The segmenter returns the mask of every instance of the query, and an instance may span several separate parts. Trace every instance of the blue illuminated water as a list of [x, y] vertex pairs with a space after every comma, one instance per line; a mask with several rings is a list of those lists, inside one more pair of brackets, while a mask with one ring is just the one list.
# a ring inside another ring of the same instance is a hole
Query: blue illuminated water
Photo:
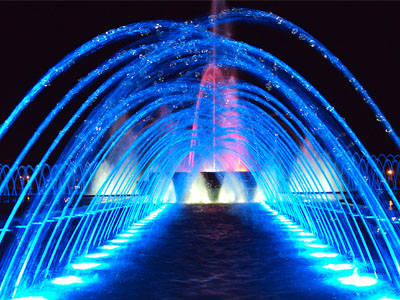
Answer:
[[[275, 218], [262, 210], [259, 204], [248, 205], [244, 204], [228, 205], [212, 204], [210, 205], [186, 205], [179, 208], [173, 222], [163, 223], [164, 231], [145, 246], [141, 246], [125, 258], [123, 266], [113, 258], [96, 260], [103, 263], [113, 263], [106, 271], [102, 270], [88, 274], [99, 274], [95, 282], [89, 285], [71, 286], [63, 289], [66, 293], [59, 297], [76, 299], [263, 299], [367, 299], [374, 295], [377, 300], [375, 288], [347, 289], [334, 284], [338, 276], [344, 276], [350, 272], [320, 271], [321, 266], [329, 262], [335, 263], [335, 259], [311, 260], [305, 255], [305, 250], [293, 241], [293, 235], [284, 230]], [[378, 289], [385, 288], [388, 296], [390, 288], [381, 284]]]
[[[101, 34], [72, 52], [51, 69], [27, 94], [0, 127], [1, 140], [32, 101], [40, 101], [41, 92], [52, 88], [56, 78], [78, 64], [85, 63], [85, 58], [110, 46], [123, 44], [121, 48], [76, 82], [42, 121], [29, 141], [22, 141], [22, 150], [14, 163], [1, 168], [0, 195], [14, 196], [7, 218], [1, 222], [0, 241], [1, 266], [0, 297], [26, 297], [48, 285], [81, 285], [94, 292], [104, 285], [113, 291], [120, 283], [125, 289], [137, 287], [139, 294], [153, 292], [152, 280], [169, 292], [167, 283], [189, 295], [188, 286], [194, 281], [203, 289], [217, 289], [217, 293], [249, 295], [256, 290], [263, 294], [271, 287], [279, 296], [290, 288], [281, 289], [282, 282], [294, 286], [302, 297], [307, 291], [306, 279], [324, 282], [323, 271], [313, 272], [308, 264], [318, 259], [338, 259], [341, 265], [351, 264], [350, 274], [340, 277], [343, 283], [369, 284], [377, 282], [373, 289], [376, 293], [382, 283], [400, 287], [400, 206], [397, 194], [398, 166], [394, 163], [379, 165], [333, 106], [303, 77], [268, 51], [212, 33], [208, 29], [218, 23], [244, 22], [281, 29], [281, 33], [306, 43], [312, 51], [316, 51], [344, 76], [344, 82], [351, 84], [382, 125], [384, 134], [388, 134], [400, 151], [400, 139], [374, 102], [352, 74], [329, 50], [301, 28], [271, 13], [244, 9], [234, 9], [212, 17], [186, 22], [150, 21], [127, 25]], [[221, 206], [176, 208], [175, 202], [201, 203], [255, 202], [278, 223], [264, 233], [264, 219], [250, 210], [241, 213], [242, 218], [255, 219], [253, 227], [224, 212]], [[49, 147], [37, 147], [40, 136], [62, 116], [64, 111], [73, 101], [81, 101]], [[315, 239], [323, 248], [299, 250], [279, 239], [278, 231], [293, 235], [297, 244], [311, 243], [307, 239]], [[36, 167], [20, 165], [31, 150], [43, 151]], [[219, 192], [208, 190], [204, 172], [220, 176]], [[204, 80], [203, 75], [210, 66], [212, 70], [238, 75]], [[140, 254], [140, 234], [154, 236], [154, 243]], [[314, 284], [316, 291], [333, 298], [339, 291]], [[228, 166], [240, 162], [238, 170], [249, 170], [245, 177], [231, 172]], [[63, 150], [51, 168], [48, 163], [58, 146]], [[151, 227], [161, 219], [170, 221], [169, 229]], [[90, 278], [76, 274], [91, 266]], [[98, 269], [113, 275], [98, 282], [102, 275]], [[100, 266], [86, 260], [105, 260]], [[284, 269], [275, 278], [278, 264]], [[87, 90], [89, 96], [78, 99]], [[174, 278], [171, 284], [165, 273]], [[246, 286], [252, 289], [241, 292]]]

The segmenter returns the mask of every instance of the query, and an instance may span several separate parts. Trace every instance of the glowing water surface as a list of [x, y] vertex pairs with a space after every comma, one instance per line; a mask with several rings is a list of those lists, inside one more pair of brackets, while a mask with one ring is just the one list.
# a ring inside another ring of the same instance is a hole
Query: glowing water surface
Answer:
[[[296, 244], [295, 234], [279, 230], [279, 220], [254, 206], [243, 204], [229, 205], [212, 204], [208, 205], [187, 205], [179, 208], [179, 212], [174, 222], [165, 223], [163, 234], [152, 240], [151, 245], [139, 249], [140, 256], [129, 255], [122, 265], [117, 259], [110, 257], [105, 260], [111, 266], [105, 271], [90, 271], [91, 277], [96, 277], [98, 281], [79, 287], [72, 285], [58, 291], [65, 293], [61, 296], [76, 299], [123, 299], [128, 295], [138, 299], [175, 299], [183, 297], [187, 299], [227, 299], [233, 296], [237, 299], [379, 299], [374, 297], [378, 291], [385, 289], [387, 295], [394, 295], [392, 288], [381, 282], [375, 287], [370, 286], [377, 284], [376, 279], [354, 272], [354, 266], [349, 264], [338, 264], [341, 260], [332, 256], [324, 257], [322, 261], [312, 260], [301, 254], [303, 246]], [[322, 274], [317, 267], [327, 262], [331, 263], [323, 267], [329, 269]], [[51, 285], [48, 291], [52, 291]]]

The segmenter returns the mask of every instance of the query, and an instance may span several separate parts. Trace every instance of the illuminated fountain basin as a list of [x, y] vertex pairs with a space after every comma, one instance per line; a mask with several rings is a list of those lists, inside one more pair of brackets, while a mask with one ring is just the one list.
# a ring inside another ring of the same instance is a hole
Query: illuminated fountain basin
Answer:
[[[366, 299], [380, 299], [380, 295], [392, 296], [391, 287], [386, 283], [380, 282], [370, 286], [342, 285], [338, 278], [350, 278], [355, 267], [350, 264], [350, 270], [345, 262], [332, 248], [313, 248], [309, 246], [320, 246], [324, 243], [317, 239], [305, 241], [297, 232], [291, 231], [282, 222], [280, 216], [271, 215], [258, 204], [203, 204], [181, 205], [173, 209], [179, 214], [166, 222], [159, 218], [151, 225], [153, 236], [145, 248], [137, 238], [121, 236], [118, 240], [132, 240], [124, 243], [111, 242], [97, 250], [96, 255], [105, 252], [110, 255], [103, 257], [95, 256], [84, 257], [59, 274], [55, 283], [49, 282], [37, 292], [32, 291], [30, 295], [41, 295], [49, 299], [119, 299], [131, 294], [140, 299], [161, 298], [173, 298], [183, 294], [186, 299], [221, 297], [234, 294], [236, 299], [260, 299], [273, 296], [285, 299]], [[315, 257], [311, 254], [336, 254], [336, 257]], [[97, 263], [101, 265], [89, 268], [88, 263]], [[365, 281], [357, 281], [358, 285], [367, 283]], [[110, 250], [108, 246], [119, 246]], [[334, 266], [335, 270], [324, 268]], [[149, 235], [146, 230], [142, 235]], [[369, 282], [375, 278], [368, 277]], [[162, 231], [153, 232], [157, 228]], [[75, 282], [82, 279], [83, 283]]]
[[[55, 78], [76, 64], [84, 63], [86, 56], [116, 42], [125, 42], [125, 46], [76, 83], [43, 121], [29, 141], [23, 141], [24, 149], [8, 170], [0, 185], [0, 193], [6, 191], [25, 157], [40, 136], [70, 102], [87, 89], [92, 91], [66, 123], [49, 148], [43, 149], [42, 159], [24, 183], [7, 220], [3, 224], [0, 236], [2, 276], [0, 291], [2, 297], [24, 297], [24, 291], [53, 277], [56, 272], [82, 256], [89, 255], [96, 249], [150, 215], [165, 204], [182, 200], [182, 191], [187, 191], [212, 162], [212, 170], [231, 171], [232, 160], [244, 165], [243, 170], [249, 170], [257, 187], [253, 198], [294, 222], [358, 266], [358, 275], [371, 274], [398, 287], [400, 278], [399, 204], [388, 182], [368, 152], [345, 122], [315, 88], [282, 61], [263, 50], [211, 33], [207, 29], [216, 23], [245, 22], [274, 27], [310, 45], [310, 51], [317, 51], [342, 73], [371, 108], [396, 145], [400, 145], [398, 136], [370, 97], [344, 65], [318, 41], [300, 28], [273, 14], [252, 10], [241, 9], [224, 12], [218, 16], [184, 23], [169, 21], [146, 22], [128, 25], [100, 35], [67, 56], [48, 72], [28, 93], [0, 128], [0, 138], [4, 137], [30, 102], [40, 100], [40, 93], [49, 87]], [[212, 61], [220, 69], [235, 69], [247, 75], [221, 84], [201, 84], [202, 74]], [[41, 175], [56, 146], [64, 148], [52, 175], [44, 177], [39, 190], [26, 209], [23, 204], [31, 188]], [[192, 153], [193, 157], [186, 172], [188, 179], [174, 185], [174, 175]], [[226, 103], [228, 90], [235, 101], [234, 114]], [[361, 157], [368, 168], [360, 168], [356, 157]], [[221, 190], [228, 194], [230, 190], [222, 181]], [[70, 140], [65, 139], [70, 130], [76, 130]], [[380, 182], [379, 193], [376, 188], [376, 181]], [[374, 178], [374, 183], [365, 177]]]

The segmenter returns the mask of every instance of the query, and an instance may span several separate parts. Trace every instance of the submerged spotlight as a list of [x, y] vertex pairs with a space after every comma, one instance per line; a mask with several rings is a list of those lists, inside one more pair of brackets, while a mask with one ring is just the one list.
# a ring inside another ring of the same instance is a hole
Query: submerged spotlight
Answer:
[[125, 243], [129, 241], [128, 239], [114, 239], [110, 241], [113, 243]]
[[144, 219], [138, 222], [140, 223], [136, 225], [142, 224], [146, 224], [150, 222], [152, 220], [148, 220]]
[[132, 234], [119, 234], [120, 237], [131, 237], [134, 235]]
[[147, 224], [141, 223], [135, 223], [135, 225], [130, 227], [132, 229], [139, 229], [143, 226]]
[[73, 276], [68, 276], [64, 277], [60, 277], [56, 278], [53, 280], [51, 282], [58, 285], [65, 285], [76, 284], [83, 283], [83, 281], [81, 277]]
[[[298, 226], [296, 225], [287, 225], [288, 228], [298, 228]], [[286, 222], [285, 224], [287, 224]], [[290, 221], [290, 223], [291, 223], [291, 222]]]
[[312, 233], [304, 232], [299, 232], [298, 235], [303, 236], [313, 236], [313, 234]]
[[84, 257], [91, 258], [98, 258], [105, 257], [109, 255], [109, 253], [97, 253], [93, 254], [88, 254]]
[[[293, 225], [294, 223], [290, 221], [282, 221], [283, 224], [288, 225]], [[297, 226], [296, 224], [295, 226]]]
[[301, 241], [308, 243], [315, 241], [316, 241], [316, 238], [299, 238], [296, 240]]
[[374, 285], [377, 283], [377, 279], [369, 276], [360, 276], [357, 271], [357, 267], [351, 276], [343, 277], [338, 278], [338, 279], [342, 284], [347, 285], [351, 285], [359, 287], [366, 287]]
[[41, 296], [29, 296], [27, 297], [17, 298], [13, 298], [13, 300], [48, 300], [48, 299]]
[[329, 245], [319, 244], [307, 244], [306, 246], [313, 248], [327, 248], [328, 246]]
[[100, 263], [81, 263], [77, 264], [73, 264], [71, 265], [73, 269], [84, 270], [94, 268], [100, 265]]
[[121, 246], [113, 245], [105, 245], [100, 248], [107, 250], [112, 250], [120, 247]]
[[323, 252], [314, 252], [316, 253], [311, 253], [310, 256], [311, 256], [319, 258], [333, 258], [338, 256], [338, 254], [337, 253]]
[[337, 271], [346, 270], [350, 270], [354, 268], [354, 265], [350, 264], [330, 264], [323, 266], [323, 268], [332, 270]]

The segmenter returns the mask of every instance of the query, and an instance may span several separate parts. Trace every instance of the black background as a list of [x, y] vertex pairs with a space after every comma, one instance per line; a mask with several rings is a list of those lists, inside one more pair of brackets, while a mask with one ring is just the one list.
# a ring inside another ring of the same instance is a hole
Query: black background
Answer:
[[[0, 120], [4, 121], [15, 106], [45, 72], [70, 52], [93, 37], [109, 29], [139, 21], [157, 19], [186, 20], [210, 14], [210, 5], [209, 1], [167, 1], [91, 2], [0, 2], [0, 101], [1, 105]], [[331, 50], [350, 70], [360, 81], [387, 117], [397, 133], [400, 132], [399, 104], [398, 97], [400, 58], [399, 30], [400, 26], [400, 2], [313, 2], [228, 1], [227, 7], [244, 7], [271, 11], [296, 24], [307, 31]], [[233, 29], [234, 38], [260, 47], [272, 53], [295, 69], [315, 86], [347, 121], [371, 153], [398, 153], [398, 151], [362, 100], [350, 87], [340, 74], [310, 48], [290, 37], [285, 37], [273, 30], [247, 25], [235, 25]], [[46, 113], [46, 108], [51, 108], [66, 91], [60, 89], [58, 98], [51, 94], [40, 99], [40, 104], [32, 107], [28, 115], [23, 115], [3, 141], [0, 148], [0, 163], [11, 163]], [[48, 135], [23, 162], [35, 164], [40, 157], [40, 149], [48, 145], [53, 133]]]

